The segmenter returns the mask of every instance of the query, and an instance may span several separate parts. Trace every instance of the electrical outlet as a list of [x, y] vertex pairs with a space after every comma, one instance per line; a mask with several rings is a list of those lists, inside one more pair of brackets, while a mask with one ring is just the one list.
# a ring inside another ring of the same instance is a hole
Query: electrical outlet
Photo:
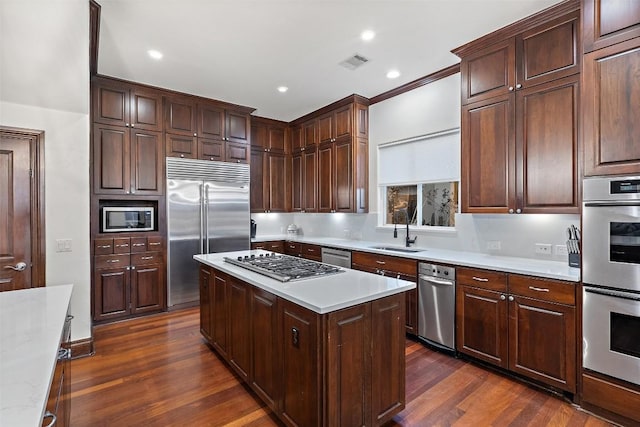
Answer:
[[552, 245], [550, 244], [540, 243], [536, 243], [535, 248], [535, 253], [538, 254], [547, 255], [551, 255], [552, 253]]
[[501, 241], [487, 241], [486, 245], [486, 249], [489, 250], [493, 250], [497, 251], [501, 250]]
[[558, 255], [564, 255], [564, 256], [568, 255], [568, 251], [566, 245], [556, 245], [555, 248], [555, 254]]
[[71, 252], [72, 250], [72, 240], [70, 239], [57, 239], [56, 242], [56, 252]]

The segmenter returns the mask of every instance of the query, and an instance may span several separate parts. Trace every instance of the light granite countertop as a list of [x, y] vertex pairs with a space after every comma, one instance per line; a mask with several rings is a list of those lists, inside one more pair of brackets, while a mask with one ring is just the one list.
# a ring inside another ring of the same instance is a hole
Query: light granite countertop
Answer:
[[411, 282], [390, 277], [386, 277], [349, 269], [339, 273], [296, 281], [282, 282], [224, 261], [224, 257], [235, 258], [239, 256], [267, 254], [271, 252], [260, 250], [255, 250], [197, 255], [193, 256], [195, 260], [224, 272], [264, 290], [315, 312], [322, 314], [349, 307], [416, 288], [416, 284]]
[[36, 427], [41, 425], [56, 364], [62, 334], [72, 292], [72, 285], [62, 285], [4, 292], [0, 293], [0, 426]]
[[287, 235], [260, 235], [250, 241], [259, 242], [275, 240], [287, 240], [355, 251], [361, 251], [413, 259], [421, 261], [442, 263], [460, 266], [485, 269], [576, 282], [580, 282], [580, 269], [571, 267], [565, 262], [546, 260], [492, 255], [474, 252], [418, 247], [411, 247], [420, 252], [407, 253], [371, 248], [375, 246], [397, 247], [401, 248], [403, 246], [369, 241], [334, 238], [293, 236]]

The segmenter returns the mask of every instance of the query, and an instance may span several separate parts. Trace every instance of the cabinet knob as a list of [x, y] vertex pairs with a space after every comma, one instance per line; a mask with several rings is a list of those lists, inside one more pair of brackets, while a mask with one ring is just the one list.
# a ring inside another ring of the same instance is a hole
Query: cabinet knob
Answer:
[[125, 123], [125, 127], [129, 127], [129, 123]]
[[130, 125], [132, 129], [133, 127], [134, 129], [135, 125], [133, 123]]
[[507, 297], [503, 294], [500, 295], [500, 300], [504, 301], [506, 298]]
[[517, 210], [516, 208], [516, 213], [519, 214], [522, 212], [520, 208], [518, 208]]
[[510, 295], [508, 298], [509, 301], [512, 302], [513, 302], [515, 298], [513, 297], [515, 296]]
[[213, 161], [214, 159], [215, 158], [211, 157], [210, 160]]
[[197, 133], [194, 133], [193, 136], [196, 137], [197, 137]]
[[509, 86], [508, 89], [510, 92], [514, 90], [514, 87], [513, 86]]
[[130, 191], [126, 191], [126, 194], [130, 194]]
[[238, 160], [237, 159], [237, 163], [240, 163], [242, 161]]
[[184, 158], [185, 157], [183, 153], [182, 155], [181, 153], [180, 158]]
[[509, 209], [508, 213], [509, 211], [509, 214], [513, 214], [514, 212], [514, 210], [513, 209]]
[[521, 89], [522, 87], [522, 85], [520, 84], [516, 84], [516, 89]]

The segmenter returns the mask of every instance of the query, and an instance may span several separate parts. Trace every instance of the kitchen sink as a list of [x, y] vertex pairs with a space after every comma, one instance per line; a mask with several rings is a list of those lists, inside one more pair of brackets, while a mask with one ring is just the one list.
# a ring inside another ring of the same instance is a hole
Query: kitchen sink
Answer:
[[369, 248], [388, 251], [392, 251], [404, 253], [413, 253], [422, 252], [425, 250], [421, 249], [415, 249], [399, 247], [389, 246], [373, 246]]

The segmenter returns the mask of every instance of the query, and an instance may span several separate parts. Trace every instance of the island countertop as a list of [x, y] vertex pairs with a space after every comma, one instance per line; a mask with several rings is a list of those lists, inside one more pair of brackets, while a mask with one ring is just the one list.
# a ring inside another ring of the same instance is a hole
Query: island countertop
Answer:
[[5, 292], [0, 292], [0, 426], [40, 426], [42, 421], [56, 364], [61, 337], [72, 292], [72, 285], [61, 285]]
[[282, 282], [243, 268], [234, 265], [224, 261], [224, 257], [235, 258], [239, 256], [266, 254], [271, 252], [260, 250], [230, 252], [194, 255], [194, 259], [198, 261], [294, 303], [320, 314], [331, 312], [406, 291], [417, 288], [415, 283], [390, 277], [386, 277], [349, 269], [344, 269], [341, 273], [289, 282]]

